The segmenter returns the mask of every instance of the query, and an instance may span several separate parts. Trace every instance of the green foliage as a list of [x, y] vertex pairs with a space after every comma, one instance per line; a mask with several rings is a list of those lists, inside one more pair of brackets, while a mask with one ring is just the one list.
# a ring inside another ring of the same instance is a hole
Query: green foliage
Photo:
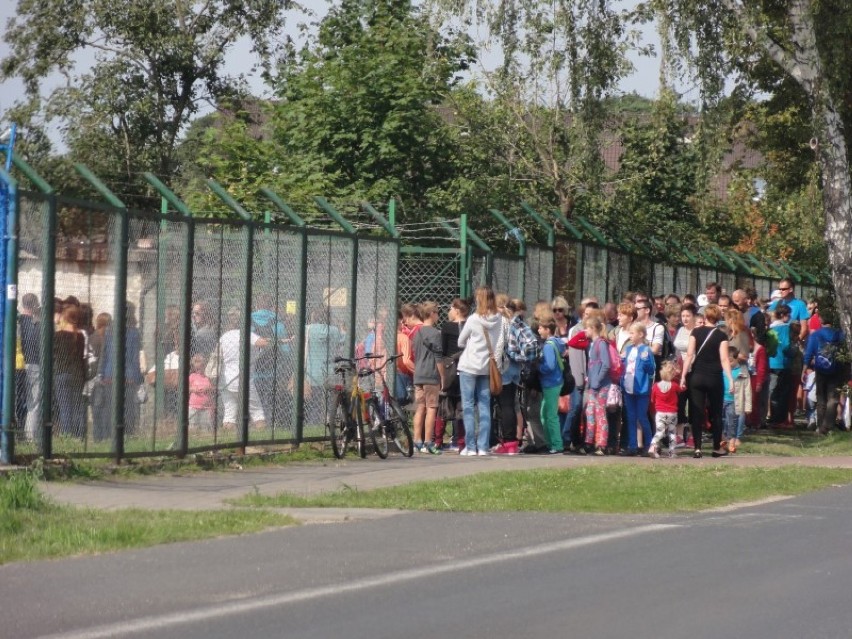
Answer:
[[626, 221], [631, 235], [655, 235], [689, 242], [696, 238], [697, 232], [694, 216], [694, 201], [699, 192], [697, 178], [700, 157], [693, 137], [695, 133], [685, 116], [677, 114], [673, 96], [668, 95], [656, 102], [651, 119], [627, 121], [622, 127], [621, 134], [624, 149], [611, 202], [610, 223], [621, 229]]
[[21, 510], [38, 511], [45, 510], [48, 505], [39, 491], [34, 475], [28, 472], [17, 472], [0, 479], [0, 520], [6, 519], [12, 512]]
[[[37, 115], [59, 121], [73, 160], [83, 162], [108, 181], [136, 182], [139, 171], [152, 170], [169, 183], [176, 169], [175, 150], [179, 137], [203, 103], [239, 93], [244, 81], [226, 76], [222, 70], [227, 55], [236, 40], [249, 36], [262, 62], [268, 64], [289, 3], [276, 0], [214, 0], [203, 3], [186, 3], [173, 0], [127, 0], [118, 11], [115, 3], [110, 0], [19, 0], [15, 17], [10, 20], [5, 35], [11, 53], [0, 62], [0, 78], [19, 77], [24, 81], [30, 101], [33, 122]], [[53, 90], [41, 103], [41, 82], [54, 71], [65, 74], [70, 82]], [[74, 65], [81, 52], [95, 53], [96, 63], [81, 73]]]

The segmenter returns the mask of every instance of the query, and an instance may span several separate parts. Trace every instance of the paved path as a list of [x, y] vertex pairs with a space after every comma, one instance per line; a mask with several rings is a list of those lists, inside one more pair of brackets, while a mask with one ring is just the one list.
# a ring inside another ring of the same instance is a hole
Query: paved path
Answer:
[[[115, 478], [82, 482], [42, 482], [42, 489], [59, 503], [106, 509], [126, 508], [191, 510], [231, 508], [227, 501], [256, 491], [266, 496], [284, 492], [307, 495], [347, 488], [365, 490], [425, 480], [460, 477], [478, 473], [540, 468], [564, 468], [604, 464], [720, 464], [742, 466], [776, 467], [784, 465], [799, 465], [852, 468], [852, 456], [820, 457], [732, 456], [722, 460], [708, 458], [698, 461], [684, 455], [675, 460], [655, 460], [640, 458], [521, 455], [513, 457], [464, 458], [454, 454], [445, 454], [439, 457], [419, 456], [409, 459], [397, 457], [386, 460], [349, 458], [342, 461], [309, 462], [240, 470], [206, 471], [135, 478]], [[294, 515], [305, 521], [327, 521], [384, 516], [388, 512], [357, 509], [299, 509]]]

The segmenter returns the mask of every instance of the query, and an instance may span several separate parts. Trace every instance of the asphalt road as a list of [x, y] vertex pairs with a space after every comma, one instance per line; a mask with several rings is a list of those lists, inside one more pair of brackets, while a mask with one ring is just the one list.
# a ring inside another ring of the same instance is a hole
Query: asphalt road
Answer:
[[442, 637], [481, 638], [553, 637], [694, 639], [735, 637], [785, 639], [839, 638], [852, 636], [852, 542], [852, 485], [800, 497], [730, 510], [682, 516], [593, 516], [589, 515], [410, 513], [344, 523], [307, 525], [250, 536], [171, 545], [107, 555], [0, 567], [0, 637], [17, 638], [52, 636], [79, 639], [101, 637], [178, 637], [182, 639], [331, 638], [410, 639]]

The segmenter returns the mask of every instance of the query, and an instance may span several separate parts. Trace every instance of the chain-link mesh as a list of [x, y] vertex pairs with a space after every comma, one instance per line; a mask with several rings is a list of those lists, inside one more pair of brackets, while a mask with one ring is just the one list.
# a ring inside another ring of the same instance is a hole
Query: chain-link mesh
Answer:
[[698, 269], [694, 267], [679, 265], [676, 270], [675, 292], [680, 296], [689, 293], [696, 293], [698, 290]]
[[654, 264], [653, 287], [653, 295], [666, 295], [675, 291], [675, 269], [671, 265], [659, 264]]
[[446, 313], [453, 299], [459, 295], [461, 274], [459, 254], [454, 251], [446, 253], [436, 253], [424, 254], [407, 252], [400, 254], [398, 277], [398, 298], [401, 303], [409, 302], [416, 303], [427, 300], [435, 301], [440, 305], [442, 320], [446, 318]]
[[533, 309], [536, 302], [540, 300], [550, 300], [553, 288], [554, 250], [533, 246], [528, 246], [526, 256], [524, 291], [524, 300], [528, 309]]
[[521, 297], [522, 291], [522, 282], [524, 263], [519, 257], [513, 256], [498, 255], [493, 258], [493, 268], [491, 285], [496, 293], [505, 293], [511, 298], [517, 298]]
[[607, 271], [608, 251], [603, 248], [587, 244], [584, 248], [582, 268], [583, 278], [581, 297], [596, 297], [603, 302], [606, 300], [607, 288], [606, 283]]
[[41, 454], [43, 395], [44, 382], [42, 368], [42, 327], [53, 327], [53, 318], [48, 316], [44, 300], [46, 263], [52, 244], [51, 238], [46, 237], [50, 205], [46, 197], [23, 192], [19, 196], [19, 260], [18, 285], [19, 307], [18, 335], [20, 346], [20, 356], [16, 358], [16, 450], [21, 454]]
[[310, 234], [308, 240], [307, 298], [306, 303], [308, 323], [305, 330], [305, 357], [306, 369], [304, 393], [305, 397], [305, 413], [304, 436], [309, 437], [323, 436], [325, 432], [326, 414], [330, 407], [331, 392], [329, 386], [336, 381], [334, 374], [334, 357], [347, 355], [353, 351], [353, 328], [351, 324], [352, 292], [353, 240], [330, 235]]
[[609, 251], [609, 294], [605, 301], [617, 302], [621, 300], [626, 292], [629, 291], [630, 279], [630, 255], [618, 252]]
[[[199, 355], [211, 385], [206, 411], [209, 416], [200, 413], [190, 429], [190, 446], [238, 444], [243, 416], [242, 392], [252, 392], [250, 382], [242, 378], [243, 331], [247, 276], [248, 228], [229, 224], [209, 222], [196, 224], [193, 267], [192, 316], [193, 325], [190, 349], [191, 356]], [[256, 400], [252, 408], [255, 425], [261, 421]]]
[[729, 295], [737, 288], [737, 284], [736, 275], [733, 273], [719, 270], [718, 273], [718, 283], [722, 286], [723, 292]]
[[261, 405], [265, 427], [256, 427], [249, 430], [249, 440], [262, 441], [291, 440], [296, 436], [296, 407], [295, 384], [297, 349], [302, 331], [297, 312], [302, 282], [302, 239], [300, 235], [264, 227], [255, 231], [253, 248], [251, 333], [269, 342], [265, 346], [252, 348], [251, 374], [255, 394]]
[[[664, 293], [702, 292], [707, 283], [718, 281], [728, 290], [753, 284], [762, 296], [768, 296], [776, 282], [710, 269], [659, 264], [594, 246], [562, 240], [555, 252], [531, 245], [523, 262], [514, 256], [473, 251], [469, 274], [462, 273], [459, 251], [409, 248], [402, 252], [395, 241], [353, 238], [342, 234], [217, 220], [191, 220], [145, 212], [129, 212], [125, 341], [124, 415], [113, 418], [115, 371], [112, 319], [117, 295], [116, 265], [120, 211], [101, 205], [23, 192], [20, 201], [19, 257], [20, 349], [16, 403], [17, 450], [21, 454], [40, 454], [40, 428], [51, 427], [54, 454], [111, 454], [117, 426], [124, 425], [124, 451], [128, 454], [162, 453], [175, 448], [180, 430], [188, 427], [190, 450], [241, 445], [243, 423], [248, 422], [251, 443], [291, 441], [298, 432], [296, 405], [300, 394], [305, 399], [304, 437], [323, 438], [336, 356], [364, 351], [392, 353], [396, 345], [396, 301], [437, 301], [444, 314], [466, 274], [472, 289], [486, 283], [514, 297], [524, 293], [528, 306], [559, 293], [575, 303], [581, 295], [617, 302], [628, 289]], [[191, 321], [190, 360], [182, 365], [184, 324]], [[297, 358], [304, 347], [305, 385], [296, 387]], [[822, 292], [817, 286], [799, 286], [798, 295], [805, 298]], [[180, 370], [190, 376], [188, 397], [181, 397]], [[55, 318], [50, 315], [45, 293], [60, 300]], [[56, 234], [49, 235], [51, 202], [55, 202]], [[184, 269], [187, 254], [192, 253], [192, 281]], [[187, 247], [190, 227], [194, 229], [194, 246]], [[249, 340], [249, 361], [241, 361]], [[180, 422], [186, 407], [189, 424]]]
[[696, 294], [704, 294], [707, 285], [714, 282], [718, 283], [717, 274], [718, 271], [704, 268], [698, 268], [698, 285], [696, 289]]

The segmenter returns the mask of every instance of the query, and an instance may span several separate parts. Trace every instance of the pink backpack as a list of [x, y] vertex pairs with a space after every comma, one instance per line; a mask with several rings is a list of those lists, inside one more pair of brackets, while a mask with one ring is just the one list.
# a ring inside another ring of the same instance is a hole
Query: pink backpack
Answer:
[[623, 362], [614, 341], [605, 338], [607, 343], [610, 362], [610, 378], [613, 383], [620, 383], [623, 372]]

